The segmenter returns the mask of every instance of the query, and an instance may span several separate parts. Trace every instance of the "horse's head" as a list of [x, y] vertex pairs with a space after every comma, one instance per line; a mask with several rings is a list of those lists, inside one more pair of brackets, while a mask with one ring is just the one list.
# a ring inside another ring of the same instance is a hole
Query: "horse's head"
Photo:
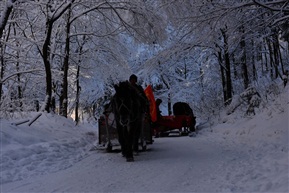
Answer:
[[134, 91], [132, 87], [129, 83], [130, 82], [120, 82], [119, 84], [114, 86], [116, 92], [114, 98], [114, 107], [115, 115], [122, 126], [127, 126], [130, 121], [132, 121], [131, 118], [133, 113], [133, 109]]

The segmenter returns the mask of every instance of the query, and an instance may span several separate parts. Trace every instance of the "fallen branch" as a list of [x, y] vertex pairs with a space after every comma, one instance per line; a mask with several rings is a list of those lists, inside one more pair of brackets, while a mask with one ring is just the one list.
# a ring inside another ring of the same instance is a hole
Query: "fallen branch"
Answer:
[[30, 126], [43, 114], [41, 113], [40, 113], [36, 115], [28, 124]]
[[15, 125], [17, 126], [28, 122], [29, 122], [29, 119], [25, 119], [27, 120], [23, 120], [16, 122], [10, 124]]

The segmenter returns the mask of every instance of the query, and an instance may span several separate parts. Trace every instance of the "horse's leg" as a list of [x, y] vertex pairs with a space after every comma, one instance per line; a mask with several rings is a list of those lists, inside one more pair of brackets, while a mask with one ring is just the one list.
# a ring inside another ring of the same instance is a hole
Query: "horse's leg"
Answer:
[[126, 156], [126, 160], [129, 162], [134, 161], [133, 154], [133, 147], [132, 149], [133, 143], [133, 139], [134, 135], [133, 128], [130, 127], [132, 126], [128, 126], [127, 130], [126, 128], [125, 130], [126, 130], [125, 134], [126, 134], [125, 140]]
[[138, 120], [134, 125], [134, 129], [133, 144], [133, 150], [138, 153], [139, 151], [139, 141], [141, 134], [142, 130], [141, 132], [142, 124], [142, 120]]
[[122, 132], [126, 129], [124, 128], [119, 124], [117, 125], [118, 137], [118, 138], [121, 148], [122, 155], [125, 157], [126, 156], [125, 143], [124, 132]]

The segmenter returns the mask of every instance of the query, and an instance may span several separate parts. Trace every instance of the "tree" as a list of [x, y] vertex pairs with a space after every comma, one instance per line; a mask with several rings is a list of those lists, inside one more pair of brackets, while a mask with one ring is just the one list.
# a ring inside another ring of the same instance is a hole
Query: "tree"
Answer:
[[1, 14], [0, 21], [0, 50], [1, 54], [0, 59], [1, 63], [0, 80], [0, 101], [1, 103], [2, 95], [3, 91], [2, 90], [3, 85], [2, 80], [4, 78], [5, 64], [4, 57], [5, 47], [2, 40], [4, 30], [7, 24], [9, 17], [12, 12], [13, 7], [16, 0], [9, 0], [6, 3], [6, 7], [5, 5], [4, 9]]
[[17, 1], [15, 0], [7, 0], [6, 2], [6, 6], [5, 6], [3, 11], [1, 15], [0, 22], [0, 39], [2, 38], [4, 29], [5, 29], [7, 23], [10, 15], [12, 11], [14, 4]]
[[[233, 84], [234, 80], [231, 80], [231, 67], [235, 68], [233, 72], [237, 75], [238, 71], [242, 75], [243, 85], [235, 85], [234, 91], [240, 92], [251, 84], [251, 80], [257, 80], [258, 68], [255, 55], [259, 55], [260, 50], [255, 48], [262, 44], [267, 37], [274, 37], [280, 31], [284, 34], [282, 37], [286, 37], [286, 20], [288, 17], [288, 1], [259, 1], [255, 0], [227, 1], [203, 1], [166, 1], [165, 11], [175, 29], [180, 35], [178, 41], [188, 42], [203, 47], [211, 48], [211, 53], [217, 56], [221, 66], [220, 72], [222, 79], [224, 101], [230, 100], [233, 93]], [[277, 61], [278, 64], [281, 58], [279, 53], [280, 45], [275, 41], [276, 44], [269, 47], [271, 51], [270, 55], [271, 61]], [[274, 72], [278, 72], [278, 68], [284, 69], [283, 66], [274, 65]], [[221, 33], [218, 33], [217, 26], [221, 28]], [[217, 45], [217, 48], [212, 48], [212, 45]], [[234, 77], [239, 79], [238, 75]], [[229, 64], [233, 61], [233, 65]], [[248, 64], [250, 61], [251, 65]]]
[[231, 74], [231, 66], [229, 54], [229, 47], [228, 42], [227, 29], [225, 28], [226, 29], [221, 29], [221, 33], [223, 37], [224, 49], [224, 55], [225, 73], [225, 78], [226, 76], [225, 83], [225, 95], [224, 97], [225, 105], [227, 105], [229, 104], [231, 99], [232, 99], [232, 91], [233, 93]]
[[46, 35], [42, 48], [42, 54], [43, 62], [45, 67], [46, 79], [46, 98], [45, 111], [50, 112], [52, 96], [52, 81], [51, 66], [50, 59], [51, 51], [50, 49], [52, 32], [53, 28], [53, 24], [60, 18], [71, 5], [74, 1], [75, 0], [71, 0], [66, 3], [63, 3], [54, 7], [51, 1], [47, 2], [45, 10], [46, 10]]

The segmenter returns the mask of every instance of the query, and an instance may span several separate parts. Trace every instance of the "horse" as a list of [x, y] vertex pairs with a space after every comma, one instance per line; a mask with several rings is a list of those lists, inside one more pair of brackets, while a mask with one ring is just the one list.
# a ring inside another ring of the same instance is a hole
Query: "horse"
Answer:
[[118, 134], [118, 138], [121, 148], [122, 155], [125, 157], [128, 162], [134, 161], [133, 151], [138, 151], [138, 143], [141, 131], [142, 117], [142, 101], [141, 97], [137, 91], [127, 80], [118, 84], [114, 85], [115, 91], [116, 91], [111, 101], [112, 107], [113, 112], [115, 117]]

